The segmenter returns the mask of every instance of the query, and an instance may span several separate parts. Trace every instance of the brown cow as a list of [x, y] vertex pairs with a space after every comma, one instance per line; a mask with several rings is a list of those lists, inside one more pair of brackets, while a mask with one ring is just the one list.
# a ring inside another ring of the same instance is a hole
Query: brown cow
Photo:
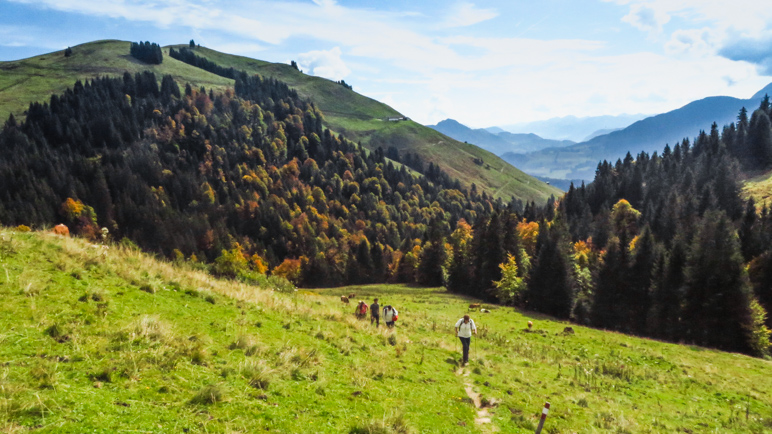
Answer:
[[352, 293], [348, 295], [349, 300], [350, 299], [354, 299], [356, 296], [356, 294], [354, 293]]
[[349, 298], [344, 295], [342, 295], [341, 298], [341, 302], [348, 304], [349, 304]]
[[469, 309], [477, 309], [481, 307], [481, 304], [479, 303], [473, 303], [469, 305]]
[[59, 235], [65, 236], [69, 236], [70, 234], [69, 230], [67, 226], [63, 224], [57, 224], [53, 229], [53, 233]]

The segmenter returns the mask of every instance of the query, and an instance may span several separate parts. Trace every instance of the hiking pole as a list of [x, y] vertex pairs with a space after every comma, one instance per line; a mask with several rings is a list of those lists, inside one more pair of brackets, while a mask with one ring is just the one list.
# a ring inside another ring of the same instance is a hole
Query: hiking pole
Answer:
[[540, 434], [546, 419], [550, 406], [550, 404], [551, 403], [547, 402], [544, 404], [544, 408], [538, 425], [536, 429], [535, 434]]

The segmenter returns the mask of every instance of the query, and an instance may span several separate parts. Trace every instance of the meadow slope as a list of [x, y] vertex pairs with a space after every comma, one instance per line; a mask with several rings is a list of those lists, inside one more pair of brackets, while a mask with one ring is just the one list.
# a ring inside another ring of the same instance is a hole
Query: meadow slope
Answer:
[[[636, 338], [577, 326], [574, 334], [562, 332], [568, 324], [502, 307], [490, 306], [491, 313], [472, 313], [481, 333], [473, 340], [472, 363], [463, 369], [458, 366], [458, 342], [452, 332], [453, 323], [466, 311], [470, 300], [435, 289], [388, 285], [283, 292], [212, 278], [191, 265], [162, 262], [128, 247], [105, 247], [49, 234], [0, 229], [0, 432], [119, 432], [369, 432], [533, 432], [544, 400], [553, 404], [545, 433], [616, 433], [681, 432], [760, 433], [772, 431], [772, 362], [739, 355]], [[369, 301], [376, 295], [401, 311], [396, 330], [389, 331], [352, 318], [353, 305], [343, 305], [338, 296], [352, 292]], [[476, 424], [477, 410], [466, 388], [487, 407], [490, 423]], [[529, 319], [535, 322], [532, 332], [524, 327]]]

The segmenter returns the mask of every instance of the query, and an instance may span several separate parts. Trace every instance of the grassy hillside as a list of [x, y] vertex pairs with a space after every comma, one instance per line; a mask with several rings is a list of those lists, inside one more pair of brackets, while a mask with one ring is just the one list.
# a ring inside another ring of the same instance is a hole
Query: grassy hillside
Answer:
[[747, 199], [752, 197], [759, 208], [766, 204], [768, 207], [772, 206], [772, 171], [763, 172], [749, 173], [743, 183], [742, 192], [743, 197]]
[[[688, 432], [759, 433], [772, 431], [772, 364], [768, 361], [699, 348], [668, 344], [574, 326], [575, 334], [562, 333], [566, 324], [492, 305], [490, 314], [474, 313], [480, 332], [473, 342], [472, 361], [467, 368], [458, 367], [458, 342], [451, 332], [454, 321], [467, 310], [468, 301], [440, 290], [383, 285], [285, 293], [213, 279], [186, 266], [159, 262], [134, 250], [112, 246], [107, 248], [43, 233], [25, 233], [4, 229], [0, 231], [0, 292], [3, 298], [0, 313], [0, 431], [19, 432], [34, 429], [42, 432], [133, 431], [172, 432], [494, 432], [532, 433], [545, 400], [553, 404], [544, 432], [555, 433]], [[399, 309], [400, 317], [395, 331], [377, 330], [348, 313], [354, 306], [340, 304], [339, 295], [352, 292], [369, 301], [375, 296]], [[528, 319], [534, 320], [534, 331], [524, 329]]]
[[155, 72], [158, 77], [168, 73], [181, 82], [189, 82], [196, 86], [203, 86], [207, 88], [222, 89], [233, 86], [233, 80], [227, 79], [168, 57], [166, 48], [163, 64], [157, 65], [149, 65], [138, 61], [129, 55], [130, 41], [103, 40], [84, 44], [72, 47], [73, 53], [70, 57], [64, 57], [64, 50], [17, 61], [0, 62], [0, 119], [5, 121], [11, 113], [20, 117], [32, 101], [49, 101], [51, 94], [58, 94], [73, 86], [75, 81], [95, 78], [101, 76], [122, 76], [126, 71], [133, 73], [149, 70]]
[[[428, 161], [433, 161], [468, 185], [473, 182], [495, 196], [507, 200], [512, 196], [522, 200], [543, 202], [551, 195], [560, 196], [561, 191], [525, 174], [492, 154], [482, 150], [470, 150], [470, 147], [411, 121], [401, 122], [386, 122], [384, 118], [401, 115], [389, 106], [361, 95], [329, 80], [304, 74], [287, 65], [271, 63], [239, 56], [230, 55], [201, 47], [194, 49], [196, 53], [221, 65], [276, 78], [296, 89], [302, 97], [314, 101], [325, 114], [327, 124], [333, 130], [372, 149], [378, 146], [408, 148]], [[128, 55], [130, 42], [109, 40], [93, 42], [73, 47], [73, 55], [65, 59], [63, 50], [18, 61], [0, 62], [0, 119], [6, 119], [11, 112], [19, 117], [32, 101], [46, 101], [53, 94], [62, 92], [76, 81], [106, 75], [121, 75], [126, 71], [133, 73], [150, 69], [158, 76], [170, 74], [180, 82], [219, 90], [234, 86], [232, 81], [168, 57], [168, 47], [164, 48], [164, 62], [160, 65], [146, 65]], [[491, 167], [474, 165], [472, 155], [482, 158]], [[443, 158], [439, 158], [434, 148], [439, 142], [443, 143]]]

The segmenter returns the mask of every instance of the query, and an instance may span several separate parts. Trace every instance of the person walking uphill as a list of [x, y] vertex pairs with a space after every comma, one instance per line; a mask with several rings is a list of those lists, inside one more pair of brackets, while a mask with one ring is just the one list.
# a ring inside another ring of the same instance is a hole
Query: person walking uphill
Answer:
[[398, 317], [398, 312], [390, 305], [386, 305], [383, 312], [384, 320], [387, 327], [392, 328], [394, 327], [394, 324]]
[[376, 327], [379, 327], [380, 315], [380, 306], [378, 302], [378, 298], [374, 298], [373, 302], [370, 307], [371, 317], [371, 326], [375, 321]]
[[459, 319], [455, 326], [456, 335], [458, 336], [462, 344], [463, 350], [462, 366], [466, 365], [468, 361], [469, 350], [471, 341], [471, 335], [477, 333], [476, 327], [474, 322], [468, 315], [464, 315], [463, 319]]

